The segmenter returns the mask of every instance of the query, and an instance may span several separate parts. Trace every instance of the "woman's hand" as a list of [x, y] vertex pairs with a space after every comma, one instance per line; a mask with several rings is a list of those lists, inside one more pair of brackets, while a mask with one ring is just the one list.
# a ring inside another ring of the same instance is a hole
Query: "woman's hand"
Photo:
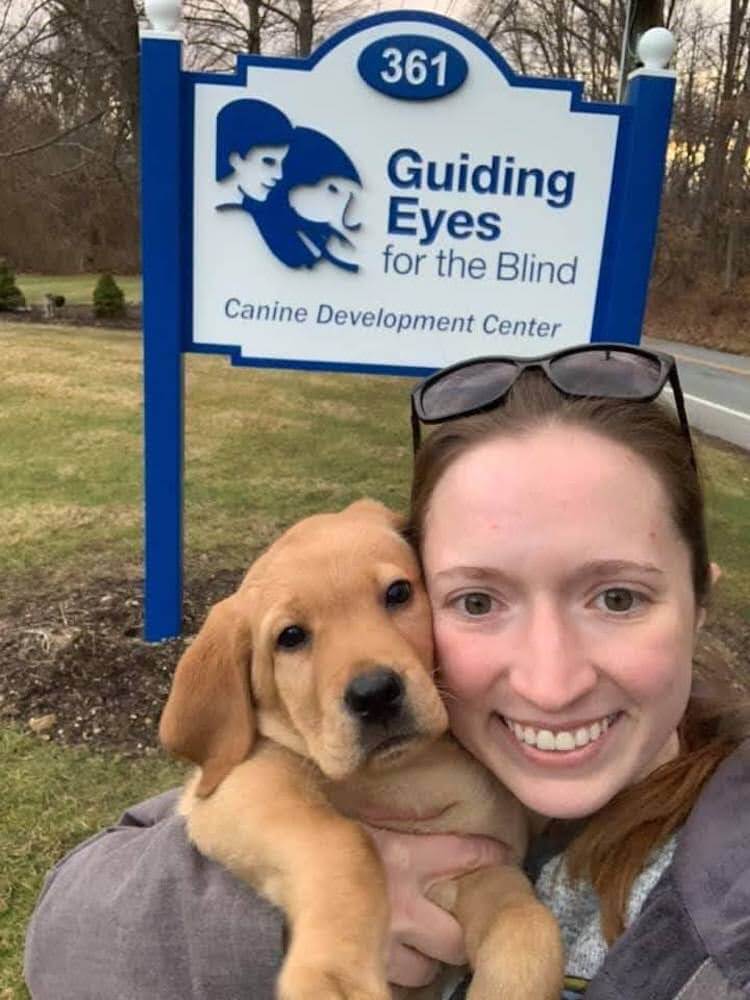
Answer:
[[386, 872], [391, 910], [391, 925], [388, 962], [388, 979], [395, 985], [417, 987], [429, 984], [438, 973], [440, 963], [462, 965], [467, 961], [461, 927], [453, 916], [426, 898], [426, 894], [435, 883], [491, 865], [510, 862], [510, 851], [506, 846], [489, 838], [434, 834], [426, 835], [400, 834], [366, 825], [366, 829], [380, 853]]

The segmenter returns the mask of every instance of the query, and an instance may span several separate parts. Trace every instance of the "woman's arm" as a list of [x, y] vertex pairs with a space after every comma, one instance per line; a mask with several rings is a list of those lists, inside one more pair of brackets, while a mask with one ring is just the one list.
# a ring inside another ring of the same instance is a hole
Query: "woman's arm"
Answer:
[[[34, 1000], [238, 1000], [271, 1000], [282, 953], [283, 924], [280, 912], [223, 869], [202, 857], [187, 841], [183, 819], [174, 813], [179, 792], [175, 789], [132, 808], [113, 826], [83, 843], [60, 862], [48, 876], [27, 933], [25, 976]], [[393, 913], [389, 975], [394, 984], [421, 985], [435, 977], [438, 960], [460, 965], [465, 959], [461, 930], [454, 918], [425, 898], [430, 886], [441, 879], [505, 860], [505, 848], [489, 839], [431, 835], [404, 835], [368, 828], [383, 858], [388, 876]]]
[[175, 790], [135, 806], [114, 826], [85, 842], [60, 862], [48, 876], [27, 933], [25, 975], [34, 1000], [241, 1000], [271, 1000], [282, 951], [283, 924], [280, 913], [223, 869], [202, 857], [187, 841], [183, 819], [174, 813], [179, 792]]

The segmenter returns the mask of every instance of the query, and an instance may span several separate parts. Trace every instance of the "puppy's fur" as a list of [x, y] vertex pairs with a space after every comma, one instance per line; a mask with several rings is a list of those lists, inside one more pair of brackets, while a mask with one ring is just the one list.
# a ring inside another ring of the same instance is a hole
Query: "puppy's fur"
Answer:
[[[365, 499], [339, 513], [313, 516], [292, 527], [253, 564], [237, 592], [212, 608], [200, 633], [179, 661], [159, 732], [167, 749], [200, 765], [181, 802], [191, 840], [205, 854], [224, 865], [285, 911], [293, 933], [277, 986], [281, 1000], [390, 1000], [384, 965], [389, 906], [381, 863], [357, 818], [398, 831], [485, 834], [505, 842], [520, 861], [527, 839], [525, 814], [515, 799], [447, 734], [447, 715], [433, 679], [430, 611], [414, 552], [398, 532], [398, 519], [382, 505]], [[470, 1000], [558, 1000], [562, 981], [562, 951], [556, 922], [537, 900], [516, 864], [484, 869], [437, 886], [434, 895], [461, 922], [474, 975]], [[435, 987], [398, 995], [424, 998], [439, 995]]]

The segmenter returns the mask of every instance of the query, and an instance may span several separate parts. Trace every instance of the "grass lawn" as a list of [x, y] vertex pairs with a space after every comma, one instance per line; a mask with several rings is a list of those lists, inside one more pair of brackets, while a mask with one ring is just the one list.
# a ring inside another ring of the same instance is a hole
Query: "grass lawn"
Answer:
[[[364, 493], [399, 506], [405, 502], [410, 469], [407, 381], [400, 379], [241, 370], [219, 357], [190, 356], [186, 364], [186, 553], [189, 559], [205, 553], [231, 558], [233, 565], [240, 565], [275, 532], [306, 512], [339, 506]], [[0, 328], [4, 375], [0, 388], [1, 447], [0, 452], [0, 563], [15, 576], [43, 572], [82, 577], [106, 565], [139, 564], [142, 528], [140, 334], [129, 332], [3, 324]]]
[[[4, 371], [0, 387], [0, 556], [5, 594], [24, 595], [40, 580], [58, 579], [62, 587], [92, 575], [139, 571], [141, 554], [141, 438], [140, 335], [128, 332], [2, 324], [0, 334]], [[367, 493], [399, 508], [406, 504], [411, 463], [407, 399], [410, 380], [233, 369], [224, 358], [195, 355], [186, 360], [186, 561], [207, 560], [213, 565], [238, 569], [283, 526], [312, 511], [337, 507]], [[179, 770], [156, 755], [135, 760], [84, 751], [63, 750], [9, 727], [0, 730], [0, 850], [4, 874], [0, 879], [0, 1000], [26, 998], [19, 970], [24, 929], [44, 871], [71, 845], [115, 818], [124, 806], [177, 782]], [[700, 449], [709, 485], [712, 550], [724, 569], [718, 608], [750, 617], [750, 457], [704, 444]]]
[[0, 870], [0, 1000], [19, 1000], [28, 996], [20, 974], [25, 925], [40, 889], [44, 874], [57, 858], [116, 818], [126, 803], [138, 801], [179, 782], [185, 770], [161, 757], [146, 758], [137, 762], [112, 755], [99, 755], [85, 751], [64, 749], [37, 740], [15, 729], [0, 729], [0, 800], [4, 803], [0, 815], [0, 856], [4, 860]]
[[[46, 292], [65, 296], [66, 302], [72, 305], [80, 305], [91, 304], [94, 288], [100, 276], [97, 274], [66, 275], [17, 274], [16, 283], [25, 296], [28, 305], [39, 305], [43, 303]], [[122, 290], [127, 302], [136, 303], [141, 301], [141, 279], [139, 275], [128, 275], [124, 276], [114, 275], [115, 279]]]

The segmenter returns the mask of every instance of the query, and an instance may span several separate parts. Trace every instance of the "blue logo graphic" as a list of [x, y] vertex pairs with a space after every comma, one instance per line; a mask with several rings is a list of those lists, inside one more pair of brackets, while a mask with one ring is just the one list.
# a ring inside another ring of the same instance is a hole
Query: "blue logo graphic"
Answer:
[[351, 237], [362, 225], [352, 219], [356, 196], [362, 187], [357, 169], [342, 148], [324, 134], [309, 128], [294, 126], [285, 114], [273, 105], [254, 99], [240, 99], [227, 104], [217, 115], [216, 160], [216, 179], [231, 199], [216, 206], [218, 211], [243, 211], [253, 218], [259, 234], [274, 257], [290, 268], [313, 268], [324, 260], [343, 270], [356, 273], [360, 267], [352, 258], [356, 249]]

